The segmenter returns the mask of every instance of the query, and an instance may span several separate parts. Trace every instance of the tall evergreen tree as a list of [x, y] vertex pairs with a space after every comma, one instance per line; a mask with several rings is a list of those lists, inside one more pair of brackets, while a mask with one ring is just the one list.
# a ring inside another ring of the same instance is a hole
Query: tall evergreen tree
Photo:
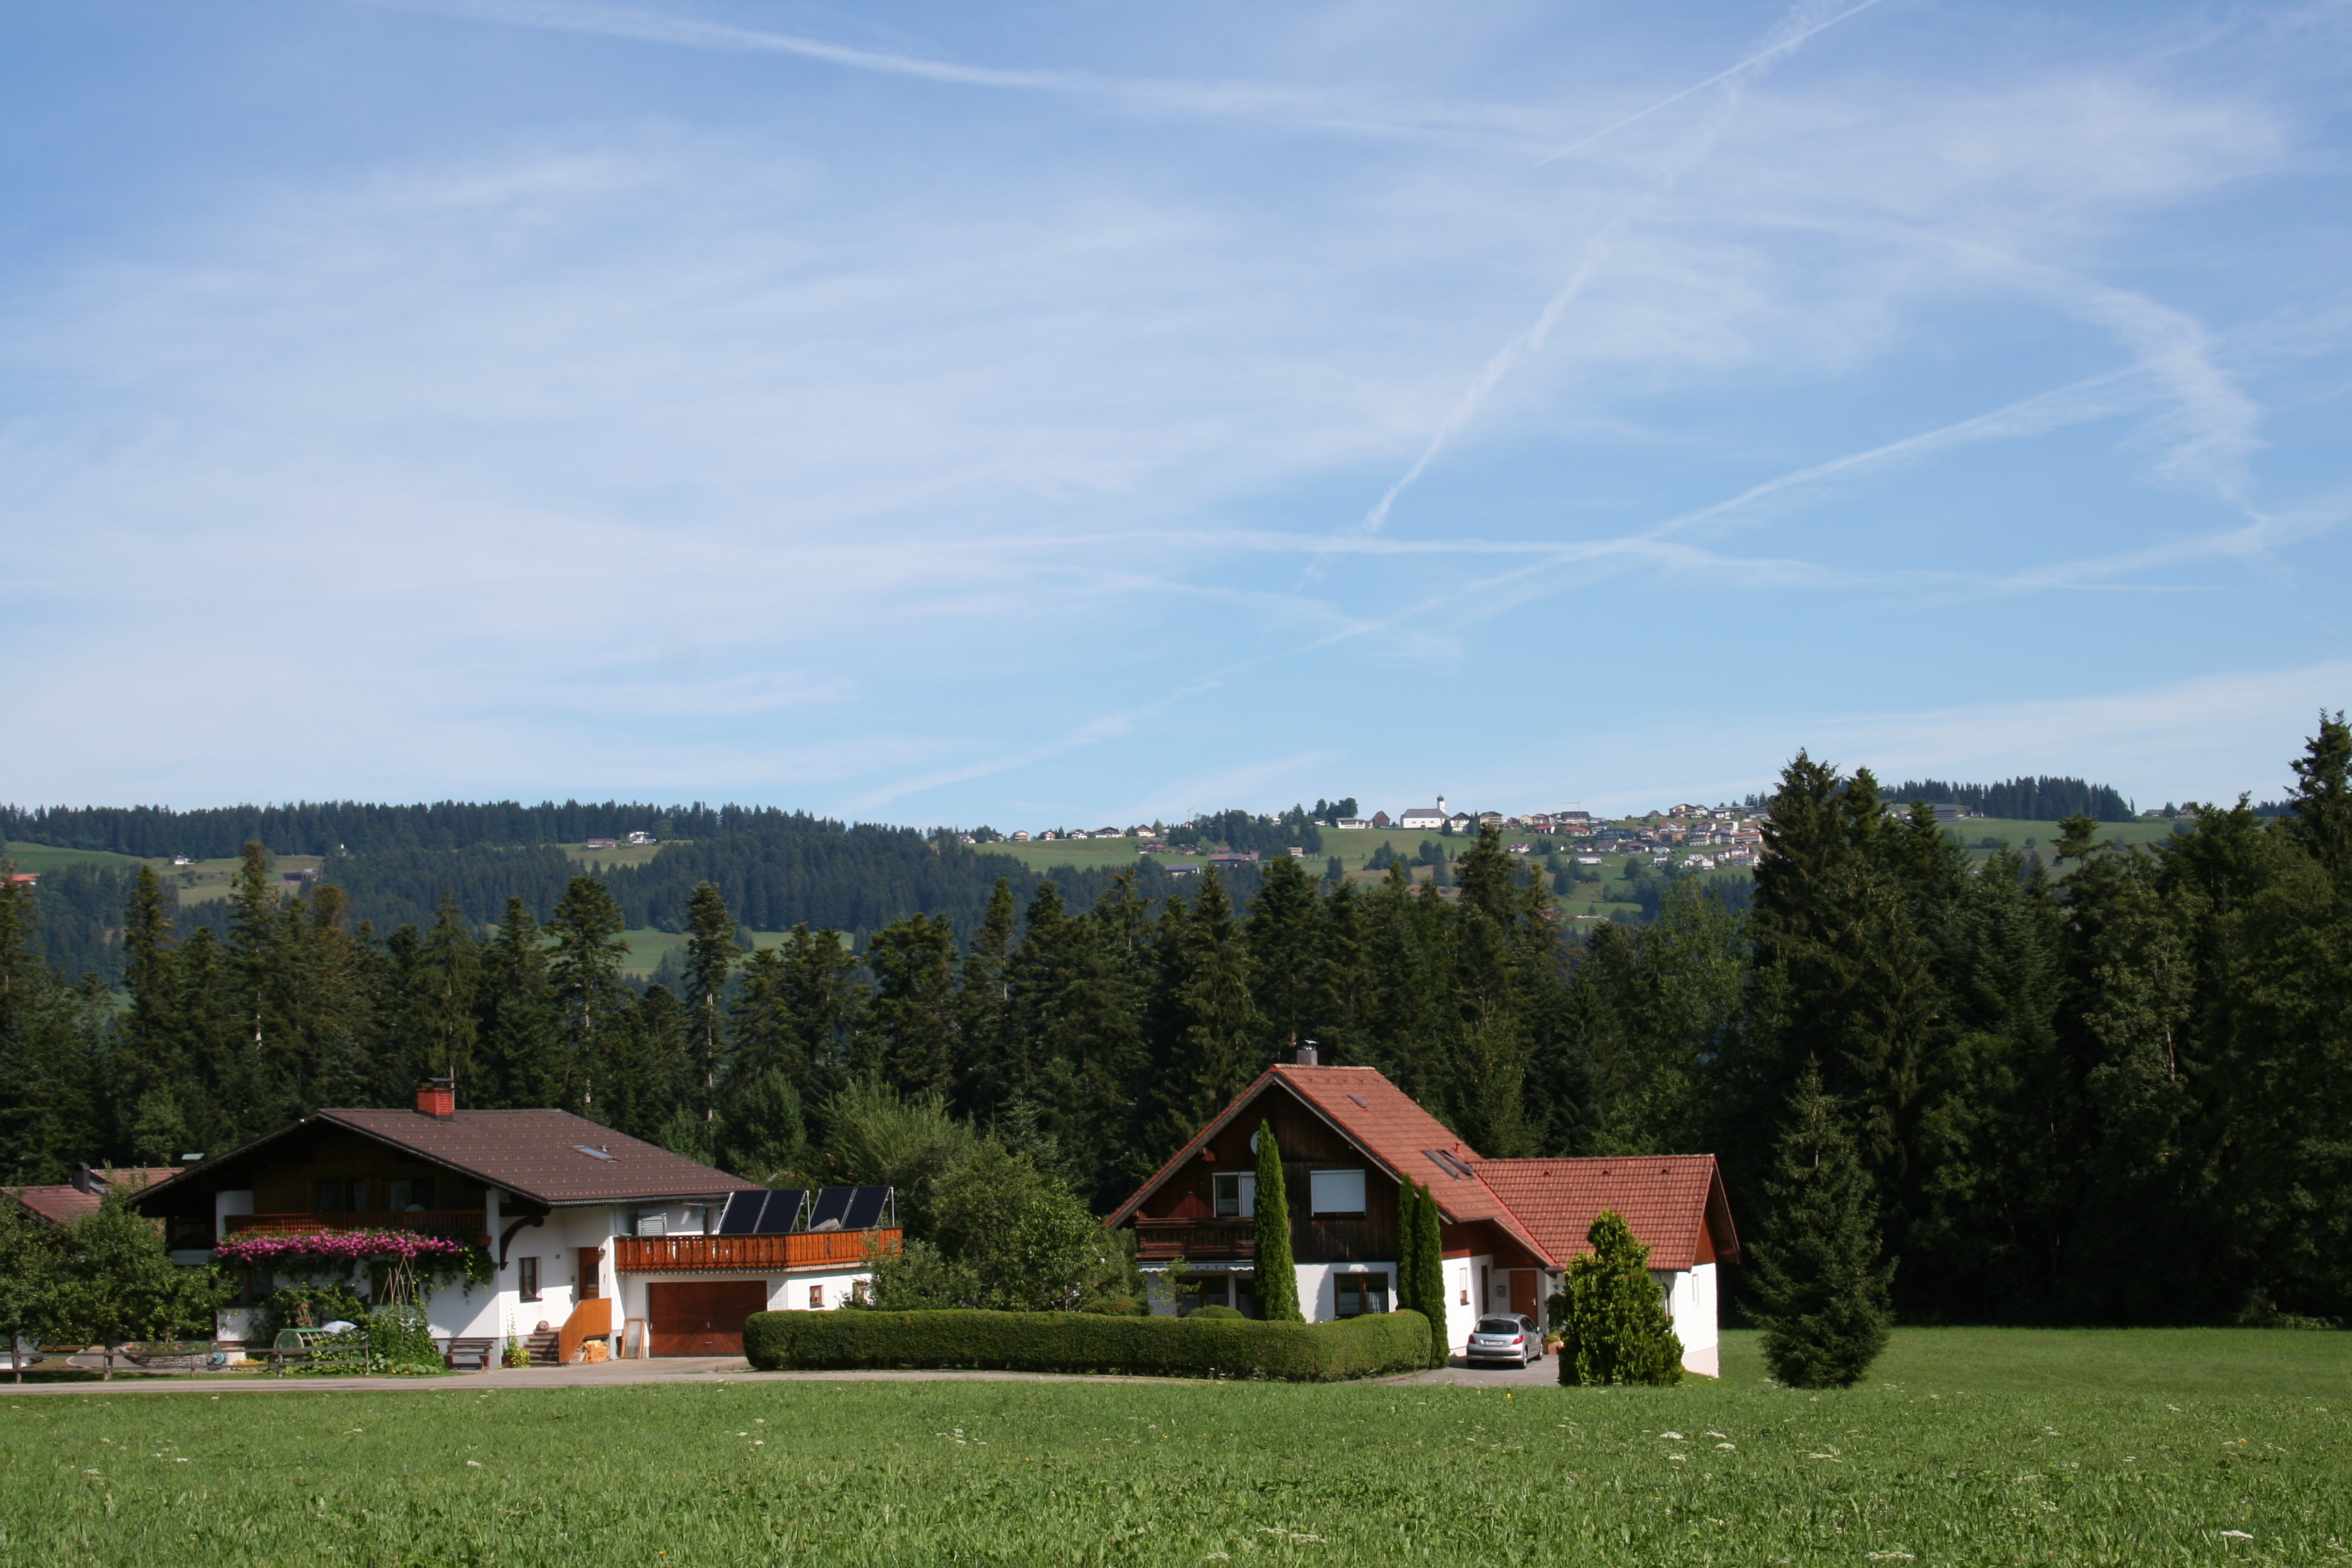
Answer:
[[620, 908], [601, 880], [586, 876], [573, 877], [547, 927], [554, 943], [549, 973], [562, 1013], [572, 1088], [571, 1097], [583, 1112], [594, 1116], [600, 1087], [594, 1079], [594, 1069], [609, 1047], [609, 1037], [618, 1025], [623, 1005], [619, 969], [628, 951]]
[[1252, 977], [1252, 997], [1262, 1030], [1259, 1060], [1288, 1060], [1305, 1040], [1319, 1040], [1331, 1010], [1330, 976], [1325, 945], [1324, 906], [1317, 887], [1297, 859], [1285, 855], [1267, 864], [1245, 923]]
[[1767, 1240], [1753, 1249], [1764, 1355], [1776, 1378], [1794, 1387], [1842, 1387], [1859, 1382], [1887, 1342], [1893, 1259], [1884, 1259], [1874, 1189], [1841, 1107], [1824, 1089], [1819, 1072], [1809, 1068], [1792, 1094], [1769, 1192], [1774, 1205]]
[[1258, 1316], [1267, 1321], [1302, 1321], [1291, 1230], [1291, 1212], [1280, 1148], [1270, 1121], [1262, 1121], [1256, 1138], [1255, 1215], [1254, 1264]]
[[890, 923], [874, 935], [866, 960], [874, 978], [870, 1014], [876, 1067], [904, 1093], [945, 1098], [955, 1086], [957, 1041], [953, 986], [956, 954], [953, 931], [948, 921], [918, 913]]
[[707, 1121], [716, 1116], [718, 1085], [726, 1064], [727, 1047], [723, 999], [731, 974], [743, 955], [733, 919], [718, 885], [705, 880], [695, 887], [688, 900], [685, 1002], [693, 1016], [690, 1053], [698, 1111]]
[[1153, 1043], [1158, 1064], [1151, 1105], [1152, 1145], [1163, 1152], [1181, 1144], [1244, 1087], [1263, 1065], [1257, 1020], [1250, 992], [1251, 968], [1243, 935], [1217, 874], [1210, 870], [1195, 900], [1171, 898], [1164, 906], [1157, 934], [1158, 963], [1153, 1008], [1159, 1036]]
[[995, 1109], [999, 1086], [1007, 1080], [1011, 1058], [1008, 1037], [1012, 963], [1016, 943], [1017, 909], [1008, 879], [1001, 878], [996, 881], [982, 920], [962, 960], [956, 994], [957, 1029], [961, 1046], [952, 1101], [965, 1115], [982, 1114]]
[[1422, 1309], [1431, 1321], [1432, 1335], [1429, 1364], [1433, 1368], [1446, 1366], [1451, 1360], [1450, 1304], [1445, 1285], [1441, 1208], [1429, 1186], [1421, 1186], [1413, 1219], [1418, 1232], [1412, 1250], [1418, 1277], [1415, 1296], [1427, 1304]]
[[569, 1079], [562, 1041], [562, 1016], [546, 948], [538, 927], [522, 899], [509, 899], [504, 918], [482, 952], [477, 991], [477, 1044], [479, 1072], [472, 1103], [486, 1109], [560, 1108], [569, 1101]]

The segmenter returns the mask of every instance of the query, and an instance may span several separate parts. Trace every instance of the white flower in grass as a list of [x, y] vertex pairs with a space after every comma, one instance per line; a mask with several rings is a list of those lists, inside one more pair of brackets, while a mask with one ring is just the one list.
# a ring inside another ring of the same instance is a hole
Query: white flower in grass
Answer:
[[2250, 1541], [2255, 1538], [2249, 1532], [2234, 1530], [2220, 1531], [2221, 1538], [2227, 1540], [2243, 1540]]

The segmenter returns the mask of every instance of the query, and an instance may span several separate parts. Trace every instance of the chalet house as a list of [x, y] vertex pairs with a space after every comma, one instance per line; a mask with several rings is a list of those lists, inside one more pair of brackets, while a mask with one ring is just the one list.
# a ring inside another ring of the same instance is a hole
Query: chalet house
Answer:
[[1370, 828], [1374, 826], [1373, 822], [1359, 817], [1339, 817], [1334, 823], [1335, 828], [1341, 830], [1362, 830]]
[[1401, 825], [1392, 821], [1384, 811], [1377, 811], [1370, 820], [1370, 826], [1374, 829], [1385, 829]]
[[617, 841], [611, 838], [592, 838], [585, 841], [584, 847], [590, 849], [610, 849], [617, 847]]
[[1404, 830], [1440, 829], [1445, 825], [1447, 818], [1442, 801], [1438, 806], [1408, 808], [1399, 819], [1397, 826]]
[[[420, 1088], [415, 1109], [322, 1110], [229, 1152], [170, 1173], [134, 1197], [134, 1207], [163, 1221], [175, 1261], [200, 1266], [229, 1237], [404, 1230], [445, 1237], [487, 1248], [493, 1274], [488, 1284], [438, 1283], [422, 1303], [436, 1337], [552, 1336], [557, 1359], [568, 1361], [588, 1341], [602, 1340], [619, 1356], [740, 1352], [743, 1321], [753, 1311], [838, 1308], [869, 1281], [868, 1248], [895, 1249], [899, 1232], [881, 1226], [887, 1189], [825, 1189], [818, 1200], [768, 1189], [559, 1110], [457, 1110], [450, 1088]], [[223, 1339], [246, 1339], [257, 1304], [285, 1280], [251, 1277], [217, 1327]], [[878, 1193], [882, 1201], [852, 1202], [850, 1194]]]
[[1373, 1068], [1318, 1066], [1309, 1047], [1297, 1064], [1270, 1067], [1103, 1223], [1136, 1231], [1137, 1253], [1147, 1270], [1182, 1267], [1160, 1299], [1180, 1312], [1212, 1303], [1255, 1310], [1255, 1187], [1254, 1142], [1261, 1123], [1271, 1124], [1282, 1150], [1299, 1302], [1310, 1322], [1389, 1310], [1395, 1300], [1399, 1193], [1407, 1179], [1426, 1185], [1441, 1208], [1447, 1342], [1461, 1349], [1480, 1314], [1517, 1311], [1540, 1320], [1599, 1212], [1614, 1209], [1651, 1250], [1649, 1266], [1684, 1345], [1687, 1370], [1718, 1376], [1717, 1266], [1738, 1259], [1738, 1245], [1717, 1163], [1713, 1155], [1486, 1160]]

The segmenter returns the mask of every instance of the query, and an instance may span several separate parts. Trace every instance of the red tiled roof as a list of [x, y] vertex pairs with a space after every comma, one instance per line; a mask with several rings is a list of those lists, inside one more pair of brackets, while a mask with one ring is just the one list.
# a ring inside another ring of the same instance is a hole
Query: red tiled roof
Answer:
[[1664, 1270], [1687, 1270], [1696, 1264], [1702, 1229], [1707, 1230], [1716, 1256], [1737, 1262], [1738, 1247], [1718, 1168], [1713, 1154], [1484, 1161], [1475, 1164], [1480, 1177], [1542, 1242], [1544, 1250], [1561, 1261], [1591, 1249], [1585, 1238], [1595, 1217], [1605, 1208], [1622, 1215], [1636, 1238], [1651, 1248], [1650, 1267]]
[[[1277, 1081], [1394, 1176], [1427, 1185], [1449, 1222], [1491, 1222], [1554, 1268], [1590, 1249], [1585, 1237], [1601, 1209], [1615, 1209], [1650, 1251], [1654, 1268], [1685, 1271], [1696, 1264], [1701, 1228], [1708, 1229], [1717, 1256], [1736, 1262], [1739, 1251], [1719, 1173], [1712, 1154], [1485, 1161], [1421, 1105], [1372, 1068], [1276, 1066], [1268, 1068], [1103, 1223], [1111, 1228], [1125, 1223], [1157, 1187]], [[1461, 1172], [1448, 1167], [1444, 1154], [1463, 1162]]]
[[[86, 1192], [70, 1184], [7, 1189], [32, 1214], [58, 1226], [65, 1227], [99, 1210], [102, 1202], [102, 1192]], [[133, 1189], [157, 1184], [177, 1173], [179, 1167], [101, 1169], [91, 1173], [103, 1184], [121, 1184]]]
[[[249, 1158], [264, 1145], [312, 1121], [341, 1125], [478, 1180], [547, 1205], [641, 1201], [761, 1190], [760, 1185], [574, 1115], [556, 1110], [458, 1110], [446, 1121], [405, 1109], [328, 1109], [205, 1164], [188, 1168], [188, 1173], [207, 1172], [227, 1161]], [[583, 1152], [583, 1146], [611, 1157]]]

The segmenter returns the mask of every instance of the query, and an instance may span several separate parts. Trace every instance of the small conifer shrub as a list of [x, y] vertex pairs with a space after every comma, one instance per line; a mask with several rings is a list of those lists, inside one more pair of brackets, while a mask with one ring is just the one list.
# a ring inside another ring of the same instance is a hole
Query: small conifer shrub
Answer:
[[1874, 1193], [1839, 1103], [1822, 1089], [1817, 1068], [1810, 1068], [1791, 1096], [1790, 1121], [1778, 1144], [1773, 1177], [1766, 1185], [1775, 1208], [1768, 1241], [1752, 1249], [1764, 1357], [1775, 1378], [1795, 1388], [1843, 1387], [1858, 1383], [1888, 1341], [1890, 1318], [1888, 1300], [1895, 1263], [1883, 1259]]
[[1593, 1252], [1576, 1257], [1569, 1266], [1559, 1376], [1561, 1384], [1675, 1384], [1683, 1380], [1683, 1347], [1665, 1311], [1663, 1292], [1646, 1268], [1650, 1249], [1637, 1240], [1620, 1214], [1603, 1209], [1587, 1232]]

